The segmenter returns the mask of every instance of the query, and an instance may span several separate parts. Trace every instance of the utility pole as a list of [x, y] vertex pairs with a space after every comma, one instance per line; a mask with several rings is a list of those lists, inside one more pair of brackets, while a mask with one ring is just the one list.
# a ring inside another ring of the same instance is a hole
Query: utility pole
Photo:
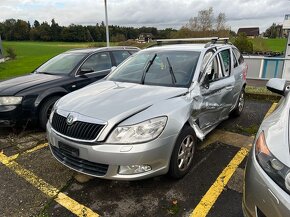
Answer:
[[105, 6], [105, 15], [106, 29], [106, 37], [107, 47], [109, 47], [110, 46], [109, 41], [109, 33], [108, 20], [107, 5], [107, 0], [104, 0]]

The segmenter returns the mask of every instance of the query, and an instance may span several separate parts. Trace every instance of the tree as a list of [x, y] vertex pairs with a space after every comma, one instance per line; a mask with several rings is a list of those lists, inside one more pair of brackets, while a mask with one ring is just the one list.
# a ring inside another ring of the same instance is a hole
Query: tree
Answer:
[[198, 12], [198, 16], [197, 19], [201, 29], [201, 31], [208, 31], [212, 30], [213, 26], [214, 16], [213, 12], [213, 8], [211, 7], [208, 9], [202, 10]]
[[226, 17], [225, 13], [219, 13], [216, 19], [216, 30], [218, 31], [227, 29], [226, 28]]
[[222, 37], [229, 36], [230, 31], [228, 27], [226, 25], [226, 17], [225, 13], [219, 13], [217, 17], [215, 18], [212, 7], [210, 7], [210, 8], [202, 10], [199, 11], [197, 16], [195, 17], [190, 18], [188, 22], [182, 29], [183, 33], [184, 32], [184, 28], [186, 28], [193, 32], [190, 34], [194, 37], [200, 37], [213, 35]]
[[235, 38], [234, 45], [243, 53], [252, 53], [253, 51], [253, 43], [250, 41], [248, 39], [245, 33], [241, 33], [241, 35], [240, 33], [236, 39]]
[[34, 27], [36, 28], [40, 26], [40, 25], [39, 21], [35, 20], [34, 23]]
[[50, 31], [51, 29], [51, 39], [52, 41], [56, 41], [60, 40], [60, 36], [62, 28], [58, 25], [58, 22], [57, 24], [53, 18], [51, 21]]
[[50, 26], [47, 22], [43, 22], [38, 28], [37, 26], [38, 33], [39, 31], [40, 40], [46, 41], [50, 41], [52, 39], [51, 35], [51, 31]]
[[5, 20], [3, 24], [4, 24], [4, 32], [3, 34], [4, 38], [2, 39], [9, 40], [14, 40], [14, 33], [16, 21], [15, 19], [8, 19], [6, 20]]
[[28, 23], [26, 21], [20, 20], [18, 19], [14, 26], [13, 37], [14, 40], [28, 40], [29, 38], [29, 31], [30, 31]]
[[265, 37], [274, 38], [276, 38], [278, 35], [278, 27], [279, 29], [278, 24], [277, 26], [274, 22], [268, 29], [267, 28], [264, 34]]

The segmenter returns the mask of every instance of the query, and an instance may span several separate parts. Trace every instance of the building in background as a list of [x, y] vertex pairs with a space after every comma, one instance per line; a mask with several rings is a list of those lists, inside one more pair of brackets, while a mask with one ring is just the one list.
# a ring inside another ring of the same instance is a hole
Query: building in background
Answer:
[[248, 28], [239, 28], [237, 34], [244, 33], [248, 36], [247, 37], [251, 38], [255, 38], [259, 36], [260, 34], [259, 27], [250, 27]]
[[284, 37], [287, 37], [290, 32], [290, 14], [286, 14], [283, 22], [283, 28], [282, 26], [283, 30], [283, 33]]
[[138, 38], [139, 39], [137, 39], [139, 43], [147, 43], [152, 41], [153, 39], [153, 34], [151, 33], [141, 33]]

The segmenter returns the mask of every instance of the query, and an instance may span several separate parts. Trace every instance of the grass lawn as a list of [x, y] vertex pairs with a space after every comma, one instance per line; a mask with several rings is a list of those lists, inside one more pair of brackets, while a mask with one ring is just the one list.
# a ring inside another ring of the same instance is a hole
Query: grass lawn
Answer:
[[251, 39], [252, 42], [254, 47], [254, 51], [269, 51], [280, 52], [284, 52], [286, 47], [287, 39], [285, 38], [267, 39], [259, 38], [254, 38], [256, 39]]
[[[88, 47], [91, 43], [76, 43], [54, 42], [33, 42], [27, 41], [23, 42], [19, 42], [3, 41], [4, 54], [7, 47], [11, 47], [15, 49], [16, 55], [17, 55], [15, 60], [6, 61], [5, 63], [0, 63], [0, 80], [1, 80], [29, 73], [36, 69], [40, 65], [52, 57], [67, 50], [75, 48], [79, 48]], [[101, 44], [104, 46], [104, 43]]]

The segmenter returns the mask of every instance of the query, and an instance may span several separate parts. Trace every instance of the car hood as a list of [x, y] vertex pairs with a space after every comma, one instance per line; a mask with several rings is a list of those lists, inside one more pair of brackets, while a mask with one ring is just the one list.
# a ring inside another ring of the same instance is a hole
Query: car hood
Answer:
[[130, 83], [108, 81], [104, 81], [99, 83], [91, 85], [62, 97], [57, 104], [57, 108], [66, 111], [78, 113], [82, 115], [106, 121], [113, 119], [116, 121], [120, 121], [125, 118], [141, 111], [149, 107], [155, 103], [180, 95], [185, 94], [189, 90], [186, 88], [179, 88], [169, 87], [153, 86]]
[[28, 75], [22, 76], [4, 81], [0, 82], [0, 95], [5, 96], [14, 95], [28, 88], [48, 82], [54, 80], [59, 79], [62, 77], [61, 76], [42, 74], [30, 74]]

